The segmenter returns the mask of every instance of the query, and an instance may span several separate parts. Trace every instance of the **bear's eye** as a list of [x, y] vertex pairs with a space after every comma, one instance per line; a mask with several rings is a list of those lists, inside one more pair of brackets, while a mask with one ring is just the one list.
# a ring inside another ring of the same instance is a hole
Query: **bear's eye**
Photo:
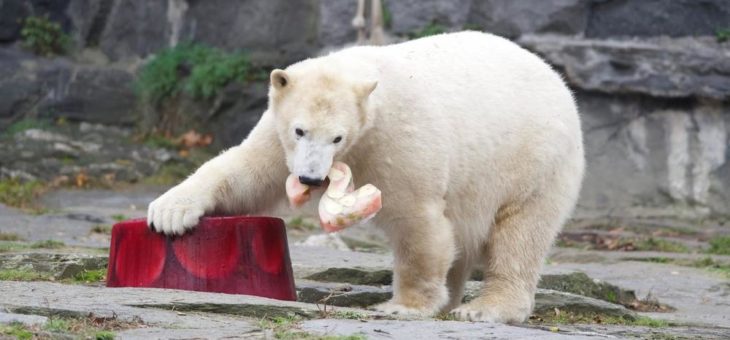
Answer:
[[298, 128], [296, 128], [295, 131], [296, 135], [300, 137], [304, 136], [304, 131], [302, 129]]
[[341, 136], [337, 136], [333, 141], [333, 143], [337, 144], [338, 143], [342, 140], [342, 137]]

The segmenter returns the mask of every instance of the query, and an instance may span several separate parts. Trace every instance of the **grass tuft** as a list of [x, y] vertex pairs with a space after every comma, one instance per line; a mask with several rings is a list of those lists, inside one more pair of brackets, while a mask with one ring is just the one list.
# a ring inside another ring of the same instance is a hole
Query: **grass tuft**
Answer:
[[74, 281], [81, 283], [90, 283], [101, 282], [105, 281], [106, 277], [107, 269], [86, 270], [86, 269], [74, 276]]
[[730, 236], [725, 236], [723, 237], [715, 237], [709, 241], [710, 247], [708, 253], [714, 254], [725, 255], [730, 255]]
[[416, 39], [435, 35], [445, 33], [448, 29], [444, 26], [435, 22], [433, 22], [419, 30], [409, 34], [409, 39]]
[[159, 104], [165, 99], [184, 92], [198, 99], [206, 99], [210, 98], [231, 81], [245, 81], [249, 75], [250, 67], [249, 59], [245, 53], [227, 53], [221, 50], [197, 44], [185, 43], [162, 51], [153, 58], [143, 69], [136, 85], [146, 102], [154, 104]]
[[16, 339], [24, 340], [28, 340], [33, 338], [33, 334], [26, 326], [18, 322], [14, 322], [6, 325], [0, 324], [0, 335], [6, 335], [10, 337], [14, 337]]
[[7, 269], [5, 270], [0, 270], [0, 280], [5, 281], [45, 281], [49, 280], [49, 277], [43, 274], [26, 269]]
[[17, 179], [2, 179], [0, 182], [0, 203], [10, 206], [20, 208], [28, 208], [31, 202], [43, 192], [44, 186], [40, 181], [21, 181]]
[[24, 240], [17, 234], [15, 233], [12, 233], [0, 232], [0, 241], [20, 241]]
[[718, 43], [722, 43], [730, 40], [730, 28], [724, 28], [720, 29], [716, 29], [716, 39]]
[[63, 248], [66, 246], [64, 242], [53, 240], [45, 240], [43, 241], [39, 241], [34, 243], [30, 245], [30, 248], [37, 249], [58, 249]]

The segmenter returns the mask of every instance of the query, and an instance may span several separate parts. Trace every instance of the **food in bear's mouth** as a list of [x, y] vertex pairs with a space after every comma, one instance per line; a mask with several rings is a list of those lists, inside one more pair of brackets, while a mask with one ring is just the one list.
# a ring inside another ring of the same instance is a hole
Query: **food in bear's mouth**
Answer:
[[[371, 184], [366, 184], [355, 191], [351, 170], [345, 163], [335, 161], [328, 175], [329, 184], [319, 203], [319, 214], [321, 226], [328, 232], [338, 231], [358, 223], [366, 221], [373, 217], [382, 207], [381, 191]], [[286, 181], [286, 190], [290, 203], [294, 207], [299, 207], [308, 201], [311, 197], [309, 186], [300, 183], [296, 176], [290, 175]]]

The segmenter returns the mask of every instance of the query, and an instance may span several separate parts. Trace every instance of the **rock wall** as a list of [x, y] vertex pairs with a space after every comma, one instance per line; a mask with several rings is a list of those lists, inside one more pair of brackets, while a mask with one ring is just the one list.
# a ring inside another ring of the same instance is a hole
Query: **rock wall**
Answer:
[[[478, 29], [505, 36], [538, 53], [562, 73], [575, 92], [583, 119], [588, 160], [588, 171], [577, 217], [609, 216], [707, 218], [726, 219], [730, 214], [730, 132], [730, 43], [717, 42], [717, 30], [730, 28], [730, 0], [540, 0], [522, 1], [500, 0], [383, 0], [389, 19], [386, 30], [394, 42], [435, 23], [449, 30]], [[247, 50], [258, 67], [277, 67], [354, 42], [357, 33], [351, 26], [356, 0], [237, 0], [0, 0], [0, 128], [25, 116], [62, 117], [75, 121], [132, 126], [141, 119], [133, 84], [139, 66], [155, 52], [180, 42], [193, 41], [229, 50]], [[222, 147], [238, 143], [254, 125], [266, 104], [266, 82], [230, 86], [209, 103], [182, 102], [180, 108], [188, 111], [208, 129], [216, 131]], [[18, 48], [20, 26], [19, 19], [31, 15], [47, 15], [72, 35], [76, 51], [67, 57], [49, 59], [32, 56]]]

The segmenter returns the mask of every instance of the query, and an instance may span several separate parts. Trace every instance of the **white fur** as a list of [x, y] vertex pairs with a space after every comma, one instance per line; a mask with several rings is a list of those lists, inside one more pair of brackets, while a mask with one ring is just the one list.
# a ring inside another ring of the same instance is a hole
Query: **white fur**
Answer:
[[240, 146], [234, 147], [202, 166], [195, 174], [150, 204], [149, 221], [165, 233], [181, 233], [192, 227], [203, 213], [262, 213], [284, 198], [284, 183], [294, 164], [296, 145], [295, 125], [307, 130], [311, 137], [323, 144], [340, 134], [344, 140], [334, 147], [334, 158], [350, 165], [357, 183], [372, 183], [382, 190], [383, 208], [372, 222], [385, 231], [393, 247], [395, 261], [394, 298], [380, 308], [388, 312], [428, 314], [451, 310], [460, 304], [464, 282], [474, 266], [485, 269], [484, 295], [452, 312], [461, 319], [479, 321], [520, 322], [530, 314], [540, 267], [555, 237], [575, 204], [585, 168], [580, 123], [574, 100], [560, 77], [541, 59], [505, 39], [484, 33], [465, 32], [435, 36], [386, 47], [357, 47], [294, 64], [277, 75], [287, 77], [286, 86], [271, 86], [269, 107], [253, 132]]

